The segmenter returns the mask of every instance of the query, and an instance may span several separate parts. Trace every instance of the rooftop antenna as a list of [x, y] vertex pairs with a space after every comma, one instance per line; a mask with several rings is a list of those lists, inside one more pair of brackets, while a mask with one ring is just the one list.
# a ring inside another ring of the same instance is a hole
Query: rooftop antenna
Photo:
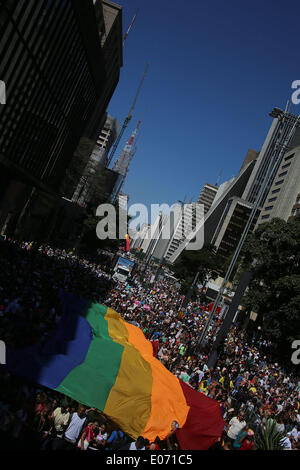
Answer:
[[149, 62], [147, 62], [145, 70], [141, 80], [134, 99], [128, 114], [124, 121], [123, 125], [119, 134], [117, 137], [110, 154], [108, 160], [107, 167], [109, 166], [112, 160], [122, 137], [126, 128], [132, 117], [132, 114], [134, 110], [136, 102], [142, 86], [144, 80], [149, 66]]
[[218, 176], [215, 186], [219, 186], [219, 184], [221, 177], [223, 173], [223, 168], [222, 168]]
[[288, 99], [286, 105], [285, 109], [285, 113], [289, 112], [290, 106], [290, 102]]
[[131, 29], [135, 21], [136, 17], [138, 13], [138, 8], [137, 10], [125, 34], [123, 38], [123, 45], [124, 47], [125, 40], [126, 40]]

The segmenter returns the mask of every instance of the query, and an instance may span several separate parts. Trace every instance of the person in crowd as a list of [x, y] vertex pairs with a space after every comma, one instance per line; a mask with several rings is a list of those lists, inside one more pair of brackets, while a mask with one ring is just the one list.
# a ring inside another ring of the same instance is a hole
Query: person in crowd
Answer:
[[128, 444], [121, 449], [124, 450], [146, 450], [145, 444], [146, 445], [145, 439], [141, 436], [139, 436], [136, 441], [129, 444]]
[[232, 444], [233, 444], [241, 430], [246, 427], [246, 423], [244, 419], [244, 413], [240, 412], [237, 416], [233, 417], [229, 422], [227, 428], [227, 435], [229, 439], [231, 439]]
[[241, 445], [239, 449], [240, 450], [256, 450], [256, 448], [254, 442], [254, 432], [252, 429], [248, 428], [246, 432], [246, 435], [240, 439]]
[[122, 430], [118, 428], [113, 430], [108, 438], [107, 437], [106, 444], [106, 450], [115, 450], [119, 448], [120, 448], [127, 443], [127, 439], [125, 435]]
[[99, 428], [98, 432], [95, 437], [93, 445], [93, 449], [102, 450], [104, 450], [107, 443], [108, 435], [107, 431], [106, 430], [106, 424], [104, 423], [103, 422]]
[[64, 432], [66, 429], [70, 419], [70, 413], [67, 408], [67, 403], [65, 399], [60, 407], [59, 405], [54, 411], [53, 410], [52, 416], [55, 432], [57, 436], [61, 437]]
[[81, 431], [83, 427], [86, 422], [88, 413], [94, 410], [94, 408], [86, 409], [87, 408], [79, 404], [78, 411], [73, 413], [68, 426], [66, 430], [64, 435], [65, 447], [67, 449], [73, 449], [79, 437]]
[[78, 443], [78, 448], [81, 450], [87, 450], [89, 447], [93, 449], [93, 448], [97, 448], [96, 437], [98, 435], [99, 429], [99, 421], [95, 420], [87, 426], [81, 436]]

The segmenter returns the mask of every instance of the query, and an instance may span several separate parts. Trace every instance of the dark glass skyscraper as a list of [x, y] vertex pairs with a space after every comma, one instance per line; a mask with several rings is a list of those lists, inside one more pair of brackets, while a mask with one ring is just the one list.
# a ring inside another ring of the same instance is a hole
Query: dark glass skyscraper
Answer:
[[[66, 169], [82, 136], [89, 127], [100, 130], [105, 120], [107, 105], [118, 82], [120, 68], [122, 64], [122, 42], [121, 7], [114, 5], [118, 21], [113, 22], [115, 35], [112, 39], [115, 43], [109, 42], [103, 12], [103, 5], [113, 3], [96, 0], [0, 0], [0, 79], [6, 83], [6, 104], [0, 106], [0, 226], [3, 212], [17, 210], [13, 202], [6, 204], [8, 190], [14, 181], [20, 182], [27, 187], [34, 187], [47, 192], [57, 194]], [[106, 64], [105, 58], [108, 49], [114, 57], [113, 77], [110, 73], [111, 64]], [[24, 192], [24, 204], [26, 199]]]

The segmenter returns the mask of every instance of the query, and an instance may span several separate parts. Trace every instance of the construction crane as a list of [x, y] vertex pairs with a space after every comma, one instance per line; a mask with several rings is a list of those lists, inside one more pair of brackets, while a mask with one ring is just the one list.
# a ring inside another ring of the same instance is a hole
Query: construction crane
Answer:
[[109, 166], [112, 160], [122, 137], [126, 128], [132, 117], [133, 110], [134, 110], [137, 99], [144, 81], [149, 65], [147, 62], [146, 67], [144, 73], [141, 80], [135, 96], [134, 100], [130, 109], [129, 113], [125, 119], [123, 125], [119, 134], [117, 137], [110, 154], [108, 160], [107, 167]]
[[222, 169], [219, 174], [216, 182], [215, 186], [219, 186], [219, 184], [221, 177], [223, 173], [223, 169]]
[[136, 17], [138, 13], [138, 8], [129, 26], [127, 31], [124, 36], [123, 41], [123, 47], [124, 45], [124, 44], [132, 27], [135, 21]]

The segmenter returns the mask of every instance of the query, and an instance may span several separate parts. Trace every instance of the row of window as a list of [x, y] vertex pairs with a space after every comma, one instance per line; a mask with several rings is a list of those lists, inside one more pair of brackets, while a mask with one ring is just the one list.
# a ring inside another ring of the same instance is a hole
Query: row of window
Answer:
[[70, 0], [53, 4], [28, 0], [27, 2], [9, 2], [4, 9], [6, 16], [5, 27], [0, 42], [0, 63], [2, 64], [3, 76], [7, 84], [8, 104], [0, 110], [0, 144], [7, 158], [14, 161], [38, 177], [54, 175], [62, 163], [61, 156], [71, 154], [75, 142], [85, 123], [97, 98], [92, 77], [87, 65], [86, 53], [82, 41], [80, 29], [71, 7]]
[[293, 158], [295, 154], [292, 154], [284, 158], [284, 161], [287, 161]]
[[[291, 160], [294, 157], [295, 153], [284, 158], [284, 162], [285, 161]], [[288, 172], [288, 170], [285, 171], [278, 174], [278, 177], [281, 178], [287, 174]], [[285, 163], [287, 164], [282, 165], [281, 169], [285, 169], [289, 167], [291, 163], [291, 162]], [[281, 185], [284, 181], [284, 179], [281, 179], [275, 183], [275, 186], [277, 186]], [[264, 208], [265, 211], [269, 211], [273, 209], [274, 206], [268, 206]], [[272, 190], [272, 194], [275, 194], [279, 192], [280, 191], [280, 187], [276, 189]], [[268, 200], [269, 203], [272, 202], [276, 201], [277, 197], [273, 197], [269, 199]], [[269, 218], [269, 215], [265, 215], [260, 218], [265, 219]]]

